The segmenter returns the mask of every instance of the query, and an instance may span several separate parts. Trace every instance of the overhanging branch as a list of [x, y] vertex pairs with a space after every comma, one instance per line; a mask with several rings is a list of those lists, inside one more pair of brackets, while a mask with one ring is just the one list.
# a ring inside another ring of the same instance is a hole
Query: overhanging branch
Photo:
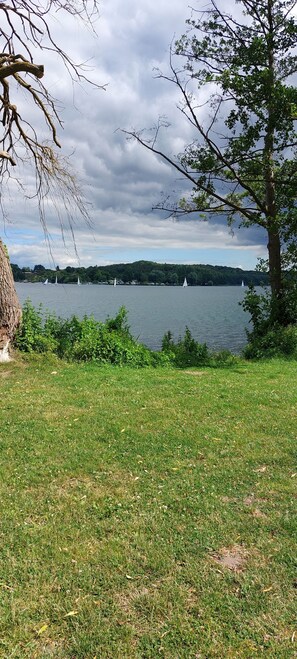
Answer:
[[[204, 192], [208, 195], [210, 194], [208, 187], [199, 182], [198, 186], [196, 179], [185, 169], [175, 161], [152, 145], [141, 139], [140, 135], [134, 132], [122, 130], [123, 133], [135, 139], [140, 144], [166, 162], [177, 171], [193, 185], [193, 187]], [[232, 201], [227, 199], [217, 191], [214, 189], [211, 193], [212, 197], [221, 203], [224, 207], [221, 212], [224, 213], [232, 211], [241, 215], [250, 221], [254, 221], [249, 211]], [[196, 209], [202, 211], [205, 209]]]

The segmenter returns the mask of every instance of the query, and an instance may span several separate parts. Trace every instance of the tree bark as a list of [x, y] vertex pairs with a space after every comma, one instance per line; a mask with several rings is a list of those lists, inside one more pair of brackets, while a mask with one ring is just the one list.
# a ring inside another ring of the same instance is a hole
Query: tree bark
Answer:
[[277, 110], [275, 98], [276, 69], [274, 53], [274, 38], [275, 30], [273, 12], [273, 0], [268, 0], [268, 20], [269, 28], [267, 37], [268, 51], [268, 70], [269, 74], [268, 99], [268, 110], [267, 129], [265, 140], [264, 156], [266, 161], [265, 170], [266, 206], [266, 215], [268, 238], [268, 244], [269, 276], [271, 288], [272, 299], [271, 320], [286, 325], [284, 311], [282, 279], [281, 246], [277, 217], [275, 175], [274, 152], [275, 129]]
[[10, 361], [10, 343], [21, 320], [22, 312], [21, 306], [16, 293], [13, 276], [7, 252], [0, 238], [0, 362]]
[[268, 244], [267, 244], [269, 259], [269, 277], [271, 288], [271, 320], [283, 326], [287, 326], [291, 321], [288, 312], [285, 291], [282, 278], [281, 255], [281, 248], [280, 239], [278, 231], [270, 229], [268, 232]]
[[272, 294], [278, 296], [280, 295], [282, 287], [281, 268], [281, 248], [279, 235], [277, 231], [269, 229], [268, 232], [268, 244], [267, 244], [269, 259], [269, 275]]

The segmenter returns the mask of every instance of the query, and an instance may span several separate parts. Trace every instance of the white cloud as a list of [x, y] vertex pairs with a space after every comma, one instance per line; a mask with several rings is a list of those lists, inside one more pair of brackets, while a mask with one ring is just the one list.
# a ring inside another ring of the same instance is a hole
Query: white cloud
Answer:
[[[76, 62], [88, 62], [89, 75], [98, 85], [107, 83], [107, 91], [101, 91], [89, 85], [73, 85], [59, 58], [50, 53], [42, 52], [45, 69], [44, 83], [48, 86], [53, 96], [59, 99], [64, 130], [58, 130], [64, 153], [73, 153], [72, 162], [82, 181], [86, 196], [91, 203], [92, 234], [82, 222], [74, 227], [81, 264], [98, 263], [103, 256], [101, 248], [134, 248], [140, 254], [144, 248], [160, 249], [160, 261], [163, 248], [186, 249], [195, 249], [250, 250], [252, 264], [256, 259], [255, 254], [264, 254], [263, 238], [259, 232], [237, 232], [234, 238], [221, 223], [211, 228], [208, 223], [170, 221], [151, 211], [152, 206], [159, 201], [162, 191], [178, 190], [182, 186], [169, 166], [135, 143], [128, 141], [118, 128], [148, 128], [154, 125], [160, 115], [167, 115], [172, 126], [161, 136], [162, 143], [171, 154], [179, 153], [190, 139], [190, 130], [177, 110], [178, 96], [174, 86], [155, 78], [153, 68], [167, 70], [169, 45], [174, 35], [179, 36], [185, 29], [185, 19], [191, 15], [187, 0], [144, 0], [140, 3], [135, 0], [105, 0], [101, 5], [101, 16], [96, 25], [97, 37], [91, 32], [85, 31], [78, 22], [63, 18], [58, 12], [51, 20], [57, 40]], [[40, 230], [36, 201], [25, 202], [20, 191], [8, 198], [9, 214], [13, 225], [7, 225], [5, 238], [13, 261], [32, 263], [48, 261], [48, 251]], [[76, 262], [76, 257], [69, 236], [67, 240], [68, 252], [58, 238], [59, 220], [54, 208], [49, 203], [48, 224], [54, 239], [53, 248], [54, 259], [64, 265]], [[43, 132], [44, 127], [35, 107], [32, 118]], [[26, 173], [29, 185], [33, 186], [32, 173]], [[20, 108], [25, 109], [25, 99], [20, 99]], [[25, 234], [35, 237], [29, 244]]]

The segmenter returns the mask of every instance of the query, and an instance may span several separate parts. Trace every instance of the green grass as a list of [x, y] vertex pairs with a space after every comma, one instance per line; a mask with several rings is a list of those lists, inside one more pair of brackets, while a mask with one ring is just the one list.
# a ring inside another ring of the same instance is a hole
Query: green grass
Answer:
[[[297, 469], [293, 462], [296, 434], [296, 362], [240, 363], [232, 368], [198, 370], [103, 368], [30, 358], [0, 367], [1, 401], [0, 422], [1, 478], [0, 657], [69, 659], [210, 658], [296, 657], [297, 630], [294, 603], [297, 582], [294, 561], [296, 550], [296, 497]], [[229, 551], [240, 562], [234, 571], [223, 563]]]

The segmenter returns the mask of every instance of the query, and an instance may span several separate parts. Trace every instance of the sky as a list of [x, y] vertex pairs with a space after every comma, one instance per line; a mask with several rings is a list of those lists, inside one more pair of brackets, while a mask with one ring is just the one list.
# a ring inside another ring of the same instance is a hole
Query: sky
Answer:
[[[7, 216], [0, 232], [9, 250], [11, 261], [22, 267], [41, 263], [48, 267], [85, 266], [148, 260], [164, 263], [205, 263], [253, 269], [259, 257], [266, 257], [266, 238], [260, 229], [242, 229], [231, 232], [222, 221], [209, 223], [192, 217], [176, 221], [152, 209], [161, 199], [163, 194], [177, 198], [184, 192], [184, 185], [170, 166], [127, 137], [122, 131], [149, 129], [155, 125], [159, 117], [166, 117], [171, 126], [161, 135], [162, 146], [168, 154], [177, 155], [191, 139], [191, 132], [177, 107], [179, 100], [176, 87], [156, 76], [156, 70], [168, 71], [170, 42], [186, 31], [185, 22], [191, 12], [187, 0], [100, 0], [100, 17], [96, 23], [96, 35], [78, 22], [59, 13], [51, 18], [51, 27], [56, 39], [75, 62], [86, 62], [88, 77], [106, 90], [85, 84], [75, 85], [55, 54], [41, 53], [45, 69], [44, 83], [57, 100], [64, 128], [58, 130], [63, 155], [69, 156], [88, 204], [91, 226], [77, 218], [74, 227], [76, 251], [69, 231], [62, 240], [57, 213], [49, 204], [47, 220], [50, 239], [50, 248], [45, 238], [40, 223], [36, 199], [27, 199], [14, 189], [6, 191]], [[36, 111], [31, 119], [39, 131], [44, 131], [41, 119]], [[26, 111], [25, 99], [21, 99], [22, 107]]]

